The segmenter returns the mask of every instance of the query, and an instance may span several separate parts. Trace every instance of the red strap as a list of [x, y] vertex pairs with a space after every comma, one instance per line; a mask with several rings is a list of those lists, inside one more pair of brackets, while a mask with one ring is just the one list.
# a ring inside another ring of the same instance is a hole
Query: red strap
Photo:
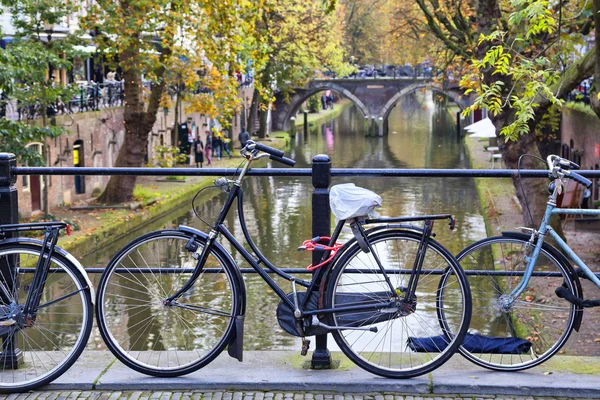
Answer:
[[327, 259], [320, 263], [314, 266], [311, 264], [306, 268], [309, 272], [317, 269], [327, 264], [334, 258], [336, 254], [343, 245], [342, 243], [336, 242], [333, 246], [329, 246], [325, 244], [320, 244], [320, 242], [324, 242], [328, 243], [331, 239], [330, 237], [322, 236], [315, 241], [314, 239], [305, 240], [302, 244], [306, 251], [315, 251], [316, 247], [320, 251], [331, 251], [330, 255]]

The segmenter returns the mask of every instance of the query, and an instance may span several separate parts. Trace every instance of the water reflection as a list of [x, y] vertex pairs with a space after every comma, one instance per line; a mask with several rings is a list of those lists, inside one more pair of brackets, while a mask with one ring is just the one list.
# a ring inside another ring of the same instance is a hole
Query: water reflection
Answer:
[[[299, 168], [308, 168], [314, 155], [327, 153], [332, 159], [333, 167], [380, 168], [464, 168], [468, 166], [462, 145], [456, 141], [452, 117], [445, 110], [435, 108], [430, 93], [420, 93], [400, 103], [389, 115], [389, 134], [382, 137], [365, 137], [365, 123], [360, 111], [353, 107], [344, 110], [340, 116], [314, 127], [305, 135], [300, 131], [290, 142], [289, 157], [295, 159]], [[245, 215], [248, 228], [256, 244], [274, 264], [281, 267], [302, 268], [310, 263], [310, 254], [299, 253], [295, 250], [303, 240], [311, 237], [311, 200], [312, 186], [309, 178], [291, 177], [250, 177], [244, 182]], [[335, 178], [333, 184], [351, 182], [374, 191], [383, 198], [382, 216], [421, 215], [436, 213], [451, 213], [457, 217], [458, 229], [451, 233], [441, 221], [436, 227], [437, 239], [455, 254], [470, 242], [485, 236], [483, 219], [480, 214], [474, 181], [464, 178]], [[287, 335], [277, 324], [275, 312], [279, 299], [258, 276], [245, 274], [244, 278], [248, 300], [244, 349], [299, 349], [299, 339]], [[190, 225], [205, 231], [209, 228], [193, 216], [189, 209], [183, 207], [148, 226], [86, 258], [83, 264], [89, 267], [106, 265], [109, 258], [127, 242], [150, 230], [182, 224]], [[200, 210], [211, 222], [215, 219], [224, 198], [220, 195], [214, 198], [207, 198]], [[244, 241], [236, 213], [232, 211], [226, 221], [226, 225], [239, 241]], [[234, 260], [242, 267], [249, 267], [239, 254], [225, 241], [221, 241], [224, 247], [233, 254]], [[97, 335], [92, 346], [101, 347], [101, 341]], [[349, 240], [351, 233], [343, 232], [342, 241]], [[284, 288], [292, 290], [286, 282], [277, 280]]]

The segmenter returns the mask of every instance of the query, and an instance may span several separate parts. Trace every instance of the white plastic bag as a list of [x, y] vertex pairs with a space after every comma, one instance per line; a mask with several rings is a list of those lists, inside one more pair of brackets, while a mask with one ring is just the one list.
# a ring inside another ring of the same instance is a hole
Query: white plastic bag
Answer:
[[370, 190], [355, 186], [355, 183], [348, 183], [333, 186], [330, 191], [330, 206], [336, 218], [336, 221], [349, 219], [357, 217], [367, 216], [370, 218], [378, 218], [380, 214], [373, 210], [374, 208], [382, 205], [382, 198], [378, 195]]

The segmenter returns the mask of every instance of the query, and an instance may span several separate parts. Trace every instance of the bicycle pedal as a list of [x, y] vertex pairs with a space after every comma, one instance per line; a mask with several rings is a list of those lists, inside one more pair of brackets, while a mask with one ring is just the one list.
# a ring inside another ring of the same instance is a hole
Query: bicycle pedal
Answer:
[[310, 345], [310, 340], [308, 340], [304, 338], [302, 338], [302, 345], [301, 354], [302, 356], [306, 356], [308, 352]]

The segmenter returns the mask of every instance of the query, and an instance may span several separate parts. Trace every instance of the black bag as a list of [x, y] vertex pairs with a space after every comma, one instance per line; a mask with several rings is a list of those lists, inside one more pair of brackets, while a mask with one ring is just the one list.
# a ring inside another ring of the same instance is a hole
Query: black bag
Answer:
[[[277, 318], [279, 323], [283, 330], [292, 335], [297, 336], [309, 336], [325, 334], [332, 330], [319, 326], [313, 326], [309, 323], [312, 317], [308, 317], [308, 323], [304, 325], [305, 334], [299, 331], [297, 323], [304, 323], [304, 321], [297, 321], [293, 314], [293, 310], [288, 307], [287, 303], [280, 301], [277, 310]], [[399, 317], [398, 312], [379, 312], [375, 310], [367, 310], [337, 315], [337, 325], [341, 326], [356, 327], [366, 326], [380, 322], [384, 322]], [[384, 303], [389, 302], [391, 298], [390, 292], [349, 293], [336, 293], [336, 305], [339, 307], [346, 305], [356, 305], [372, 303], [377, 299]], [[309, 311], [318, 309], [319, 292], [313, 292], [306, 307]], [[298, 292], [297, 296], [299, 305], [301, 305], [306, 294], [305, 292]], [[287, 297], [293, 304], [293, 293], [289, 293]]]

